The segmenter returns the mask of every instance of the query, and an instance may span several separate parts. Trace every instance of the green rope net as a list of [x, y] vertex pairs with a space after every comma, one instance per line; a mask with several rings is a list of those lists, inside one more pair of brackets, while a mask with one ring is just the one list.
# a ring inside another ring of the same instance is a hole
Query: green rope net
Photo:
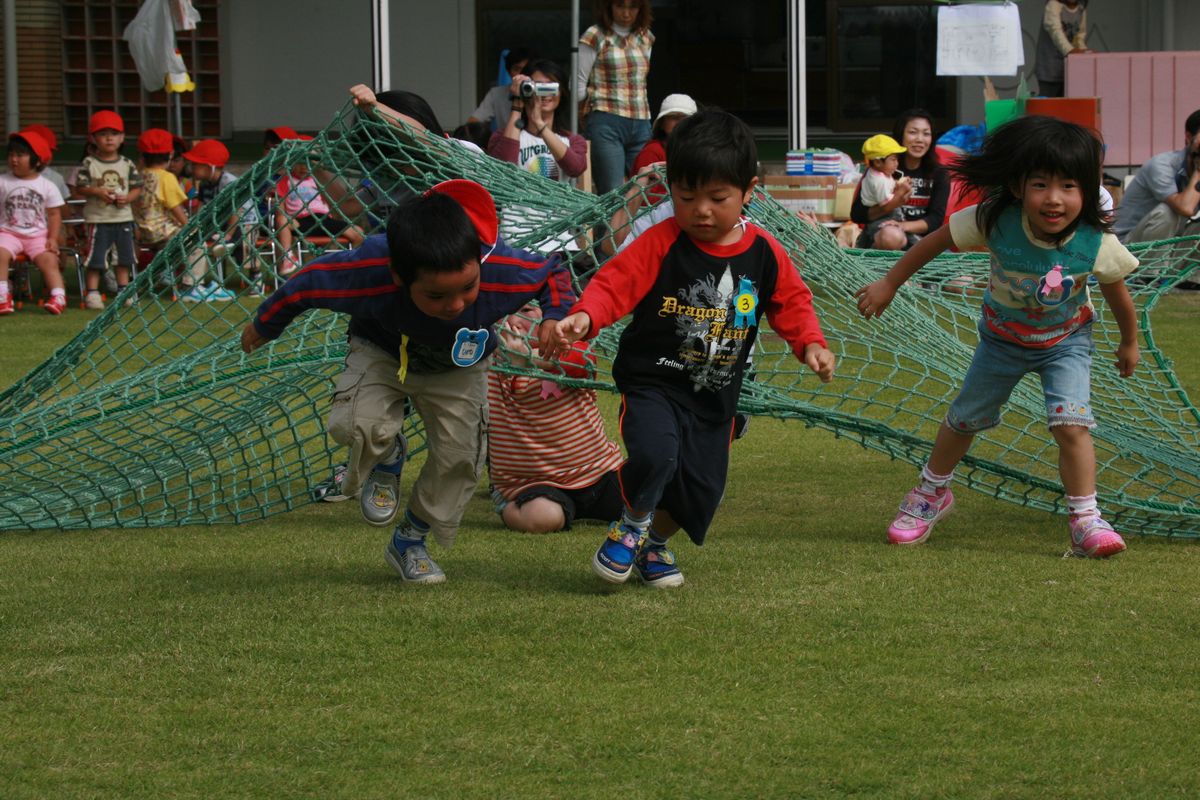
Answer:
[[[653, 202], [635, 183], [600, 198], [347, 106], [315, 140], [282, 144], [201, 209], [128, 288], [73, 340], [0, 396], [0, 529], [133, 527], [229, 523], [264, 518], [313, 501], [312, 490], [344, 455], [324, 431], [332, 380], [345, 357], [345, 320], [331, 313], [306, 313], [278, 340], [247, 357], [239, 350], [239, 335], [261, 300], [254, 288], [275, 286], [284, 257], [269, 217], [261, 226], [259, 204], [278, 177], [299, 164], [307, 165], [337, 214], [367, 233], [378, 231], [396, 197], [451, 178], [470, 178], [489, 188], [502, 212], [502, 235], [516, 247], [564, 253], [578, 281], [584, 281], [649, 204], [625, 215], [627, 197]], [[795, 419], [916, 465], [923, 464], [944, 411], [958, 389], [977, 340], [976, 322], [989, 262], [984, 254], [946, 255], [931, 264], [901, 291], [884, 319], [861, 320], [850, 295], [893, 263], [887, 254], [840, 249], [828, 233], [791, 215], [765, 194], [757, 193], [748, 214], [783, 243], [815, 294], [818, 313], [839, 361], [836, 381], [824, 386], [792, 357], [783, 341], [765, 330], [740, 403], [752, 414]], [[1200, 264], [1195, 238], [1135, 246], [1144, 282], [1135, 289], [1144, 359], [1133, 379], [1118, 379], [1109, 359], [1119, 336], [1098, 292], [1097, 355], [1092, 388], [1100, 499], [1119, 531], [1200, 538], [1200, 418], [1153, 340], [1149, 314], [1163, 293]], [[1064, 512], [1055, 445], [1047, 431], [1040, 387], [1031, 377], [1017, 387], [1000, 426], [981, 435], [956, 475], [966, 486], [1007, 501], [1052, 512]], [[609, 367], [621, 329], [616, 325], [598, 336], [595, 378], [581, 381], [543, 373], [497, 354], [495, 369], [534, 373], [573, 385], [613, 389]], [[217, 281], [235, 294], [233, 301], [188, 303], [180, 299], [189, 284]], [[301, 261], [344, 243], [332, 236], [300, 239]], [[425, 438], [415, 413], [405, 423], [412, 454], [420, 453]]]

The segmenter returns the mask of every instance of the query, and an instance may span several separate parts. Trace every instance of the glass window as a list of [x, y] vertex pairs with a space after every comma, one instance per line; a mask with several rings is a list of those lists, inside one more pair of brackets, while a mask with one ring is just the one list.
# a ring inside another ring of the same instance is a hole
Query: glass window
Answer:
[[828, 37], [833, 43], [832, 57], [835, 64], [831, 82], [830, 127], [836, 130], [889, 130], [895, 116], [905, 109], [916, 106], [928, 109], [942, 128], [953, 123], [954, 112], [953, 79], [935, 76], [937, 27], [936, 7], [925, 3], [887, 2], [883, 0], [830, 0], [832, 29]]

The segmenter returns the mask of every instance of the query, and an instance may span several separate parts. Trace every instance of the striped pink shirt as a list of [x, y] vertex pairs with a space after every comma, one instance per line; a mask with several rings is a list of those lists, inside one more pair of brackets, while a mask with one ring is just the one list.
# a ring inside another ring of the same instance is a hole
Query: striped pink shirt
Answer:
[[558, 392], [544, 390], [542, 379], [525, 376], [514, 376], [492, 371], [488, 374], [489, 432], [489, 471], [492, 484], [505, 498], [512, 500], [530, 486], [547, 485], [565, 489], [583, 488], [596, 482], [607, 472], [617, 469], [623, 461], [618, 444], [608, 438], [596, 402], [596, 392], [590, 389], [563, 387], [547, 382], [546, 388], [554, 387]]

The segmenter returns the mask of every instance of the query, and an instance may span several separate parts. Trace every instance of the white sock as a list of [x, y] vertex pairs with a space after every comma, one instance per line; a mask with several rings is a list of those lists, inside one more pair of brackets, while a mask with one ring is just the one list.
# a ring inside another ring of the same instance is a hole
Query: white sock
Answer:
[[946, 487], [952, 479], [953, 471], [945, 475], [939, 475], [930, 470], [928, 463], [922, 468], [921, 475], [921, 479], [920, 490], [926, 494], [935, 495], [938, 489]]
[[9, 293], [9, 281], [0, 281], [0, 297], [6, 297]]
[[1065, 495], [1070, 516], [1099, 516], [1097, 500], [1097, 496], [1094, 492], [1085, 496], [1077, 496]]
[[652, 515], [648, 514], [642, 517], [636, 517], [631, 510], [627, 509], [623, 512], [622, 519], [623, 523], [642, 532], [648, 532], [650, 527]]
[[65, 297], [65, 288], [55, 288], [50, 290], [51, 297]]

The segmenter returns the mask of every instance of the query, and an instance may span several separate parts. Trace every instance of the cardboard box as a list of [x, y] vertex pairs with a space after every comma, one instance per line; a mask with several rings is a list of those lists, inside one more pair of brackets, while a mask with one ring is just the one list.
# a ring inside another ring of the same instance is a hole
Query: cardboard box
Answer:
[[793, 176], [768, 175], [765, 179], [764, 190], [791, 213], [805, 212], [814, 215], [819, 222], [832, 222], [837, 196], [838, 177], [834, 176], [811, 175]]
[[859, 183], [853, 183], [845, 184], [839, 183], [836, 190], [836, 198], [834, 214], [834, 219], [838, 221], [849, 220], [851, 212], [854, 196], [859, 187]]

